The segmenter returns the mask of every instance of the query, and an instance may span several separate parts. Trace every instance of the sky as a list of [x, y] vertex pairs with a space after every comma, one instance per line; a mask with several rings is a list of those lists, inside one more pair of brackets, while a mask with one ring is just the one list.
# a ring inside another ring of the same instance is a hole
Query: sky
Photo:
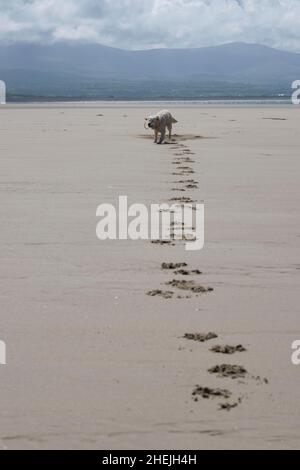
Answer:
[[231, 42], [241, 42], [258, 43], [286, 50], [300, 52], [300, 0], [0, 0], [0, 43], [25, 42], [49, 43], [67, 40], [87, 41], [127, 49], [144, 49], [166, 47], [174, 48], [210, 46]]

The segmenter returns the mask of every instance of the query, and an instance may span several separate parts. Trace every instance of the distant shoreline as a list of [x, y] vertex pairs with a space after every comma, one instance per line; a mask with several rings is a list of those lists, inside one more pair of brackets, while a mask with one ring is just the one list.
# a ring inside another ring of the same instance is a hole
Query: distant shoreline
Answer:
[[46, 98], [25, 100], [8, 100], [6, 105], [0, 106], [0, 108], [6, 106], [12, 107], [23, 106], [87, 106], [85, 107], [108, 106], [134, 107], [151, 106], [155, 107], [159, 106], [182, 107], [223, 106], [294, 106], [290, 99], [269, 98], [245, 98], [237, 99], [233, 98], [219, 99], [214, 99], [212, 98], [200, 100], [187, 100], [183, 99], [165, 100], [100, 100], [57, 98], [58, 97], [51, 99]]

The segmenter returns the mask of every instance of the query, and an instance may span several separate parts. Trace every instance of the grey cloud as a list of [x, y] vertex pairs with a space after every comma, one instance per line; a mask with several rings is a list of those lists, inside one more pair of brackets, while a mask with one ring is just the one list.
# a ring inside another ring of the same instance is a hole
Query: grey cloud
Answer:
[[300, 51], [300, 23], [299, 0], [62, 0], [0, 0], [0, 38], [2, 42], [29, 41], [52, 42], [64, 40], [75, 40], [95, 42], [128, 49], [140, 49], [158, 47], [197, 47], [237, 41], [254, 42], [284, 49]]

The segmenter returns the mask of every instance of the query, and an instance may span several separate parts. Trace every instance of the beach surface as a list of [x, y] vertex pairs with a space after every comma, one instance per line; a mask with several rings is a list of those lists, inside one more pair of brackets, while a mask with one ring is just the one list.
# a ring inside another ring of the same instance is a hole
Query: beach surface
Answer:
[[[294, 449], [300, 446], [300, 367], [291, 364], [292, 342], [300, 338], [299, 301], [299, 239], [300, 235], [299, 202], [300, 175], [299, 142], [300, 116], [298, 107], [170, 107], [176, 119], [174, 142], [170, 145], [154, 145], [150, 133], [143, 128], [144, 117], [155, 110], [149, 105], [70, 105], [2, 106], [0, 110], [0, 195], [0, 267], [1, 289], [0, 339], [6, 343], [8, 364], [0, 366], [0, 445], [2, 449]], [[205, 203], [205, 245], [203, 250], [188, 252], [181, 241], [162, 245], [146, 240], [99, 240], [96, 236], [98, 204], [109, 203], [117, 207], [119, 195], [127, 195], [128, 203], [159, 204], [181, 196]], [[186, 263], [172, 269], [162, 269], [162, 263]], [[198, 293], [194, 286], [211, 287], [212, 291]]]

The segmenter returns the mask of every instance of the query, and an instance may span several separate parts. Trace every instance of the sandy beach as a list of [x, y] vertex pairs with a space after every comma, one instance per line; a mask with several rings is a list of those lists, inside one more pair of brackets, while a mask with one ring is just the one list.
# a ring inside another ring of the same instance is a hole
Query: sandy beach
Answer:
[[[299, 158], [299, 109], [295, 107], [203, 107], [172, 106], [171, 110], [177, 121], [173, 145], [153, 145], [150, 133], [143, 128], [144, 117], [158, 109], [148, 105], [120, 104], [62, 105], [8, 105], [0, 108], [0, 175], [0, 257], [1, 299], [0, 338], [7, 346], [7, 364], [0, 366], [0, 445], [4, 449], [299, 449], [300, 435], [300, 367], [291, 363], [292, 342], [300, 338], [300, 325], [298, 308], [300, 260], [298, 256], [300, 231], [299, 210], [300, 163]], [[202, 251], [187, 252], [181, 242], [161, 245], [145, 241], [119, 240], [101, 241], [96, 238], [96, 207], [104, 202], [117, 205], [118, 195], [127, 195], [130, 203], [163, 203], [177, 196], [205, 202], [205, 247]], [[146, 294], [153, 290], [172, 291], [171, 298]], [[213, 291], [197, 293], [188, 286], [212, 287]], [[180, 267], [162, 269], [162, 263], [185, 263]], [[226, 346], [240, 346], [235, 352], [222, 347]], [[174, 285], [173, 279], [188, 283]], [[216, 338], [204, 337], [213, 332]]]

